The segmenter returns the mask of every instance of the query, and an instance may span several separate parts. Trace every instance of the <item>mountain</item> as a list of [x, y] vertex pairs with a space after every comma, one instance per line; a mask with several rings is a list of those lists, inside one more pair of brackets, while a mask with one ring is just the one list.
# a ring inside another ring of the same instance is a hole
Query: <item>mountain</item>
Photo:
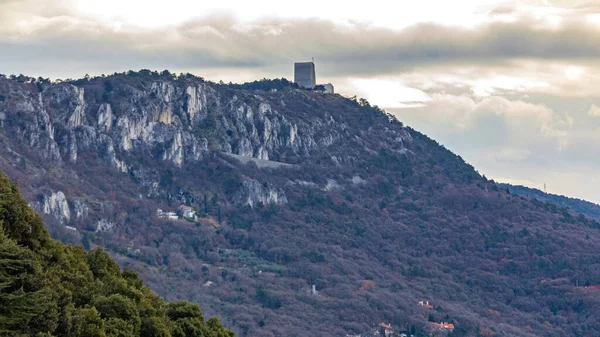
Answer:
[[0, 166], [19, 186], [32, 207], [44, 216], [51, 235], [65, 242], [82, 244], [87, 250], [103, 246], [121, 266], [135, 270], [151, 289], [170, 300], [186, 299], [199, 304], [207, 315], [217, 315], [240, 336], [338, 336], [372, 332], [380, 321], [422, 336], [448, 330], [429, 322], [448, 322], [454, 325], [452, 336], [594, 336], [600, 331], [600, 321], [596, 319], [600, 297], [596, 289], [579, 286], [600, 284], [600, 226], [596, 221], [515, 195], [482, 176], [458, 156], [364, 100], [298, 89], [286, 80], [265, 80], [239, 85], [215, 84], [191, 75], [143, 71], [57, 82], [18, 76], [0, 79]]
[[597, 221], [600, 221], [600, 205], [587, 201], [575, 198], [572, 198], [560, 195], [546, 193], [541, 190], [518, 185], [500, 184], [503, 188], [508, 189], [510, 193], [516, 194], [531, 199], [535, 200], [562, 208], [568, 208], [574, 212], [582, 214]]
[[144, 286], [136, 273], [130, 270], [123, 270], [100, 248], [86, 253], [81, 247], [67, 246], [50, 238], [39, 215], [34, 212], [5, 175], [0, 172], [0, 335], [5, 336], [66, 336], [73, 337], [80, 336], [95, 337], [116, 336], [125, 337], [142, 336], [233, 337], [234, 333], [222, 327], [218, 318], [212, 318], [205, 322], [200, 308], [188, 302], [167, 303]]

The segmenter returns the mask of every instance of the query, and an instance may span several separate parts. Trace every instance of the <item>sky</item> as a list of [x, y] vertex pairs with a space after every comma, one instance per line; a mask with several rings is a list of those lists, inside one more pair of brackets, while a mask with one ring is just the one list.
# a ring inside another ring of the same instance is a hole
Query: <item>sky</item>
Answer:
[[216, 81], [241, 82], [264, 78], [293, 78], [293, 62], [315, 59], [318, 83], [332, 82], [339, 94], [362, 97], [392, 113], [406, 124], [426, 134], [459, 155], [490, 179], [540, 188], [546, 184], [548, 192], [600, 202], [600, 0], [500, 0], [340, 1], [306, 0], [299, 2], [264, 0], [247, 1], [235, 0], [204, 1], [180, 0], [159, 1], [137, 0], [0, 0], [0, 73], [64, 79], [142, 69], [188, 72]]

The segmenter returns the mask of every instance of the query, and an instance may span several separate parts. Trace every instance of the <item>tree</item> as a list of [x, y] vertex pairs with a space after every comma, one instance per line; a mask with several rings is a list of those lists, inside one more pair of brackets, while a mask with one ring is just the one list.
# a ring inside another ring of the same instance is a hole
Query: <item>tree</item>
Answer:
[[0, 230], [0, 334], [22, 329], [24, 333], [33, 334], [39, 331], [52, 331], [58, 327], [58, 309], [56, 300], [50, 288], [44, 286], [38, 281], [42, 276], [41, 266], [31, 251], [18, 245], [9, 239]]
[[76, 308], [72, 313], [67, 332], [69, 336], [76, 337], [105, 337], [106, 335], [104, 331], [104, 322], [101, 318], [99, 312], [93, 307], [91, 308]]
[[106, 79], [104, 83], [104, 87], [105, 91], [109, 93], [113, 91], [113, 85], [111, 80], [110, 79]]
[[118, 336], [127, 337], [130, 335], [120, 335], [113, 331], [120, 329], [126, 331], [131, 331], [132, 335], [140, 331], [141, 325], [141, 320], [138, 308], [130, 299], [120, 294], [114, 294], [107, 297], [101, 296], [94, 301], [94, 305], [100, 313], [103, 319], [106, 319], [107, 323], [107, 335], [111, 335]]

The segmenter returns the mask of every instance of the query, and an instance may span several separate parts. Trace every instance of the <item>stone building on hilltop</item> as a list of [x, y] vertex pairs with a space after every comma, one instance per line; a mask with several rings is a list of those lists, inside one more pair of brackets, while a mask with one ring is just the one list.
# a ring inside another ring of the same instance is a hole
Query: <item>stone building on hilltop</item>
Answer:
[[314, 87], [320, 87], [319, 91], [325, 93], [334, 94], [334, 87], [331, 83], [323, 84], [317, 84], [316, 79], [316, 75], [315, 64], [312, 60], [311, 62], [296, 62], [294, 65], [294, 82], [303, 88], [308, 89], [313, 89], [318, 90]]
[[315, 66], [314, 62], [296, 62], [294, 65], [294, 82], [303, 88], [307, 88], [311, 89], [316, 86], [316, 77]]

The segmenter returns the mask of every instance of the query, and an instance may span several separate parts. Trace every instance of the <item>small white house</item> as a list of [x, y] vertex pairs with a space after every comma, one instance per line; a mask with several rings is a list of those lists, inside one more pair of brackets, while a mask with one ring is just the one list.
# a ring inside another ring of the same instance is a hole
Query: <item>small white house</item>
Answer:
[[173, 212], [165, 212], [161, 209], [157, 209], [157, 216], [160, 218], [172, 220], [177, 220], [178, 218], [178, 217], [177, 213]]
[[183, 205], [182, 204], [179, 208], [179, 209], [181, 212], [183, 217], [186, 218], [190, 219], [194, 219], [196, 214], [192, 207]]
[[335, 93], [334, 92], [334, 86], [330, 83], [326, 83], [328, 84], [323, 84], [323, 85], [325, 89], [324, 93], [331, 94]]

